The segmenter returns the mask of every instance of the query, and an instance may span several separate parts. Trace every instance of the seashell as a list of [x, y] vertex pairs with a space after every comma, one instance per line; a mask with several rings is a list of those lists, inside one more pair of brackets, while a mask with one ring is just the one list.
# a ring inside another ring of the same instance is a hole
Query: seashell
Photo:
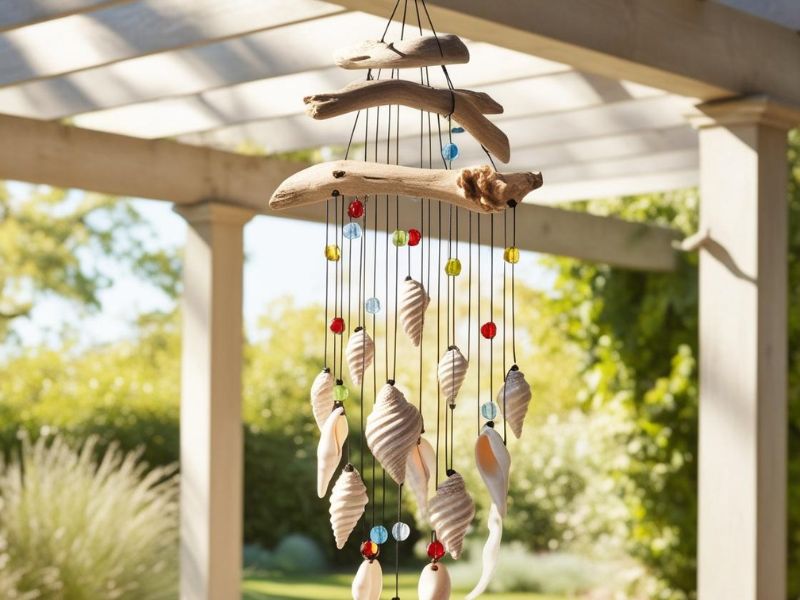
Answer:
[[399, 317], [402, 323], [404, 331], [408, 336], [414, 346], [420, 346], [424, 323], [424, 315], [430, 301], [430, 298], [426, 292], [424, 286], [420, 283], [408, 277], [403, 282], [399, 300]]
[[454, 404], [457, 395], [465, 379], [468, 368], [468, 362], [459, 349], [455, 346], [450, 346], [448, 350], [442, 357], [438, 366], [438, 379], [441, 391], [449, 404]]
[[383, 576], [382, 569], [379, 561], [365, 559], [361, 564], [353, 581], [351, 588], [353, 600], [379, 600], [382, 592]]
[[341, 460], [342, 454], [342, 448], [349, 432], [347, 420], [344, 414], [344, 408], [340, 406], [332, 411], [323, 425], [317, 451], [317, 491], [320, 498], [325, 496], [332, 477]]
[[368, 501], [367, 489], [359, 473], [352, 465], [348, 464], [344, 468], [333, 487], [330, 498], [330, 506], [331, 524], [338, 549], [342, 549], [363, 513]]
[[350, 337], [345, 351], [349, 370], [351, 378], [355, 385], [361, 385], [365, 371], [372, 363], [374, 356], [375, 347], [372, 339], [363, 328], [359, 327], [355, 331]]
[[418, 584], [418, 596], [419, 600], [449, 600], [451, 592], [451, 582], [449, 574], [445, 566], [441, 563], [432, 563], [425, 566], [420, 576]]
[[393, 385], [387, 383], [380, 390], [373, 410], [367, 420], [365, 435], [369, 449], [385, 470], [396, 483], [404, 484], [406, 476], [406, 462], [409, 454], [416, 445], [421, 433], [422, 425], [422, 418], [417, 408], [406, 400], [403, 394]]
[[521, 437], [523, 424], [532, 395], [530, 386], [525, 379], [524, 375], [515, 364], [507, 374], [504, 385], [500, 388], [496, 400], [498, 406], [511, 429], [517, 439]]
[[406, 486], [410, 488], [415, 496], [422, 521], [428, 521], [428, 500], [430, 489], [430, 483], [431, 473], [435, 471], [436, 463], [436, 457], [434, 449], [426, 439], [420, 437], [418, 443], [409, 453], [406, 463]]
[[511, 460], [510, 455], [501, 435], [491, 426], [485, 425], [476, 441], [475, 453], [477, 468], [488, 490], [493, 503], [499, 510], [501, 517], [505, 517], [507, 509], [507, 499], [509, 483], [509, 475]]
[[329, 369], [325, 369], [317, 375], [312, 384], [310, 395], [310, 399], [315, 420], [319, 429], [321, 430], [326, 420], [333, 410], [334, 406], [334, 397], [333, 393], [334, 385], [334, 378]]
[[488, 523], [489, 534], [484, 546], [482, 553], [482, 570], [480, 579], [473, 590], [466, 596], [465, 600], [473, 600], [485, 592], [495, 571], [497, 565], [502, 537], [503, 529], [503, 520], [497, 506], [493, 503], [490, 508]]
[[462, 553], [464, 537], [475, 513], [474, 503], [466, 489], [464, 481], [461, 475], [453, 471], [438, 488], [436, 494], [429, 502], [430, 521], [437, 537], [454, 559], [458, 559]]

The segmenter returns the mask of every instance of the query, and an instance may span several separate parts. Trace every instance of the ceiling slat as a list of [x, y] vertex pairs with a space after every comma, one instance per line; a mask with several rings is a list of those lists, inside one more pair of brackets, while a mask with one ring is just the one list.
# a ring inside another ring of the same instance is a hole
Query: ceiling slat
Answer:
[[21, 27], [39, 22], [86, 12], [115, 5], [131, 2], [133, 0], [0, 0], [0, 31]]

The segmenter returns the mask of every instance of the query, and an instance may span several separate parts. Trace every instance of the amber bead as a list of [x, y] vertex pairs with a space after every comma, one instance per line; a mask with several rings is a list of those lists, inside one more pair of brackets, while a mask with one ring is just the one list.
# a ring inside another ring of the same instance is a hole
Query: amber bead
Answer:
[[520, 259], [520, 252], [518, 248], [514, 246], [505, 248], [503, 256], [506, 262], [512, 264], [517, 264]]
[[330, 244], [325, 247], [325, 251], [324, 253], [327, 260], [332, 261], [339, 261], [341, 256], [340, 248], [334, 244]]
[[455, 277], [460, 275], [462, 268], [460, 260], [457, 258], [451, 258], [447, 260], [445, 267], [445, 273], [449, 276]]

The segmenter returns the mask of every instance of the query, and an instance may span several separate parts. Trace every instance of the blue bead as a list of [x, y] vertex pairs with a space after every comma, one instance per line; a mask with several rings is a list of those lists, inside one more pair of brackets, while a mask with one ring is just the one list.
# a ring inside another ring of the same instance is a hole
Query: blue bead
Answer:
[[396, 541], [405, 541], [409, 537], [410, 533], [410, 527], [406, 524], [402, 522], [398, 522], [393, 525], [392, 530], [392, 535]]
[[495, 403], [491, 402], [487, 402], [481, 405], [481, 413], [484, 418], [488, 420], [492, 420], [496, 418], [497, 414], [497, 407]]
[[452, 143], [446, 143], [442, 149], [442, 155], [444, 159], [449, 161], [456, 159], [459, 155], [459, 150], [457, 145]]
[[381, 303], [379, 299], [375, 297], [370, 297], [372, 298], [367, 299], [365, 303], [365, 308], [366, 312], [373, 315], [379, 313], [381, 309]]
[[343, 228], [343, 235], [346, 239], [351, 240], [357, 239], [361, 237], [362, 233], [361, 227], [358, 223], [352, 222], [346, 223]]
[[388, 532], [386, 528], [381, 525], [372, 527], [370, 531], [370, 540], [379, 545], [385, 543], [388, 539]]
[[457, 134], [464, 133], [465, 131], [465, 129], [463, 127], [459, 126], [453, 126], [451, 130], [452, 133]]

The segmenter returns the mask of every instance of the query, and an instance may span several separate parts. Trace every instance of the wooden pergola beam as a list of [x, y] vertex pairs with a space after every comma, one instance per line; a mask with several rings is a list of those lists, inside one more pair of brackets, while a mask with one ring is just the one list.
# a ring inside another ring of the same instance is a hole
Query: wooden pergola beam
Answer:
[[0, 0], [0, 31], [21, 27], [48, 20], [84, 13], [119, 4], [129, 3], [134, 0], [47, 0], [43, 1], [21, 0]]

